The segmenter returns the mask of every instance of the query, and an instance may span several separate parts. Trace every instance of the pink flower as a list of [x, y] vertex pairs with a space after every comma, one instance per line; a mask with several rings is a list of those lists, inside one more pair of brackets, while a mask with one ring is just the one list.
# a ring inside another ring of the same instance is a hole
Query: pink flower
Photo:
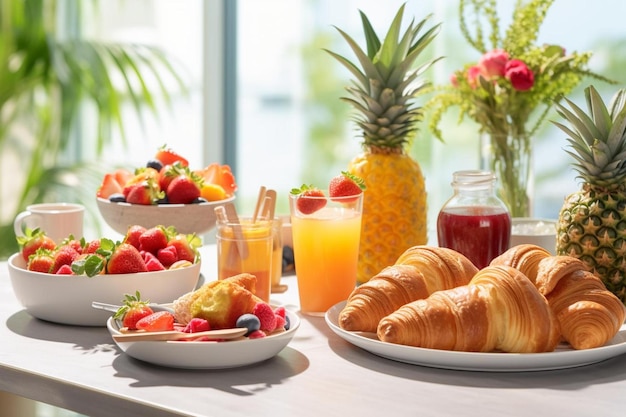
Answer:
[[513, 59], [508, 61], [505, 67], [505, 78], [510, 81], [514, 89], [521, 91], [526, 91], [532, 88], [534, 84], [534, 74], [522, 60]]
[[481, 72], [482, 72], [480, 67], [476, 65], [469, 68], [468, 67], [467, 76], [467, 80], [469, 84], [472, 89], [476, 88], [476, 87], [478, 83], [478, 77], [482, 75]]
[[486, 78], [497, 77], [501, 77], [505, 75], [505, 67], [509, 59], [508, 53], [502, 50], [497, 49], [486, 53], [480, 58], [478, 65], [482, 68], [482, 73]]

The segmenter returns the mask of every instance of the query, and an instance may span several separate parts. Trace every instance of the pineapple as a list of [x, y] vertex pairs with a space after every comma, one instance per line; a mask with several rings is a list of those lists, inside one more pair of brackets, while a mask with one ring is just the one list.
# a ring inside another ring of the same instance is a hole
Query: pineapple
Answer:
[[614, 96], [608, 109], [597, 91], [591, 86], [585, 89], [588, 113], [566, 99], [572, 111], [557, 103], [557, 113], [569, 122], [571, 129], [559, 123], [553, 122], [569, 136], [568, 141], [572, 150], [567, 152], [577, 161], [572, 165], [583, 181], [582, 189], [566, 197], [564, 204], [559, 215], [556, 250], [558, 255], [569, 255], [583, 260], [594, 273], [600, 277], [609, 290], [626, 303], [626, 90], [619, 90]]
[[355, 121], [362, 136], [363, 154], [356, 156], [350, 163], [347, 170], [363, 179], [367, 187], [364, 200], [357, 283], [364, 283], [386, 266], [394, 264], [400, 254], [410, 247], [427, 243], [427, 208], [425, 182], [419, 164], [407, 154], [407, 147], [417, 131], [417, 124], [422, 118], [422, 109], [413, 103], [414, 98], [427, 84], [418, 80], [419, 76], [438, 59], [432, 60], [413, 70], [412, 65], [437, 34], [441, 25], [435, 25], [420, 36], [421, 31], [429, 17], [415, 24], [413, 20], [404, 33], [399, 33], [404, 11], [403, 4], [396, 14], [385, 37], [381, 43], [365, 14], [361, 11], [361, 18], [367, 45], [366, 54], [346, 32], [336, 28], [356, 55], [360, 68], [346, 58], [331, 51], [327, 51], [351, 72], [355, 78], [352, 85], [346, 89], [352, 97], [342, 97], [356, 109]]

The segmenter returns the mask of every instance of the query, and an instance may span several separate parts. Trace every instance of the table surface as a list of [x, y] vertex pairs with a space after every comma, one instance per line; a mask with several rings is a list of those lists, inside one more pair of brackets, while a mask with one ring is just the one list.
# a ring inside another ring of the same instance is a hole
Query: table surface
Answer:
[[[622, 416], [626, 407], [626, 354], [597, 364], [564, 370], [512, 373], [455, 371], [411, 365], [381, 358], [350, 344], [334, 334], [321, 317], [302, 316], [302, 323], [291, 343], [275, 357], [259, 364], [229, 370], [183, 370], [160, 367], [138, 361], [123, 354], [114, 344], [106, 328], [87, 328], [58, 325], [33, 318], [19, 304], [12, 291], [6, 263], [0, 263], [0, 390], [92, 416], [182, 416], [234, 415], [267, 416], [378, 415], [462, 416]], [[282, 282], [290, 287], [286, 293], [272, 295], [272, 301], [298, 311], [296, 277], [286, 276]], [[209, 255], [203, 258], [203, 273], [207, 280], [214, 275], [215, 264], [208, 246]]]

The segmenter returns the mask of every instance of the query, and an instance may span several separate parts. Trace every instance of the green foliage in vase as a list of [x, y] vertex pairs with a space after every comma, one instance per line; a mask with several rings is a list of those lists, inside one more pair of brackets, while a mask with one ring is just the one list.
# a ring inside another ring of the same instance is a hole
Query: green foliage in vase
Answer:
[[[147, 45], [99, 42], [72, 35], [70, 28], [80, 29], [85, 14], [83, 8], [88, 2], [45, 0], [0, 0], [0, 152], [3, 168], [14, 167], [10, 180], [4, 179], [0, 187], [4, 202], [0, 208], [0, 258], [4, 258], [17, 249], [11, 222], [16, 214], [30, 204], [45, 201], [92, 199], [101, 174], [92, 164], [79, 164], [74, 161], [88, 140], [96, 141], [88, 146], [100, 154], [117, 129], [125, 141], [123, 107], [129, 104], [140, 117], [144, 110], [157, 112], [159, 98], [167, 103], [174, 88], [185, 93], [185, 84], [162, 50]], [[81, 123], [86, 116], [94, 119], [89, 124]]]
[[510, 25], [504, 32], [500, 26], [496, 0], [459, 0], [460, 29], [465, 39], [480, 55], [478, 61], [469, 63], [453, 73], [449, 84], [435, 87], [436, 94], [425, 106], [431, 116], [428, 126], [439, 139], [444, 136], [439, 126], [443, 116], [452, 106], [459, 109], [459, 123], [467, 117], [477, 123], [480, 133], [489, 136], [492, 154], [491, 169], [496, 172], [502, 185], [500, 192], [501, 196], [513, 214], [527, 214], [528, 198], [525, 187], [529, 173], [528, 161], [519, 161], [530, 153], [533, 137], [553, 106], [563, 96], [568, 94], [586, 77], [611, 82], [606, 78], [589, 70], [588, 65], [592, 52], [567, 52], [563, 46], [551, 44], [536, 45], [539, 32], [548, 11], [554, 0], [517, 0]]

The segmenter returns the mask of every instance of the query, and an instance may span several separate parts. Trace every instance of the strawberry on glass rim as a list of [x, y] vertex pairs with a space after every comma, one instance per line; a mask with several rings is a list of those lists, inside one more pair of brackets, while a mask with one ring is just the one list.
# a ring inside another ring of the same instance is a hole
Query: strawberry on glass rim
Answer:
[[[353, 202], [358, 199], [358, 195], [362, 193], [366, 188], [364, 180], [346, 171], [342, 171], [341, 174], [330, 180], [329, 187], [329, 194], [332, 200], [347, 203]], [[349, 197], [354, 196], [352, 199], [348, 199], [344, 198], [340, 199], [337, 197]]]
[[324, 192], [312, 185], [303, 184], [300, 188], [293, 188], [290, 193], [298, 196], [296, 203], [296, 207], [302, 214], [309, 215], [321, 209], [326, 206], [327, 202]]

